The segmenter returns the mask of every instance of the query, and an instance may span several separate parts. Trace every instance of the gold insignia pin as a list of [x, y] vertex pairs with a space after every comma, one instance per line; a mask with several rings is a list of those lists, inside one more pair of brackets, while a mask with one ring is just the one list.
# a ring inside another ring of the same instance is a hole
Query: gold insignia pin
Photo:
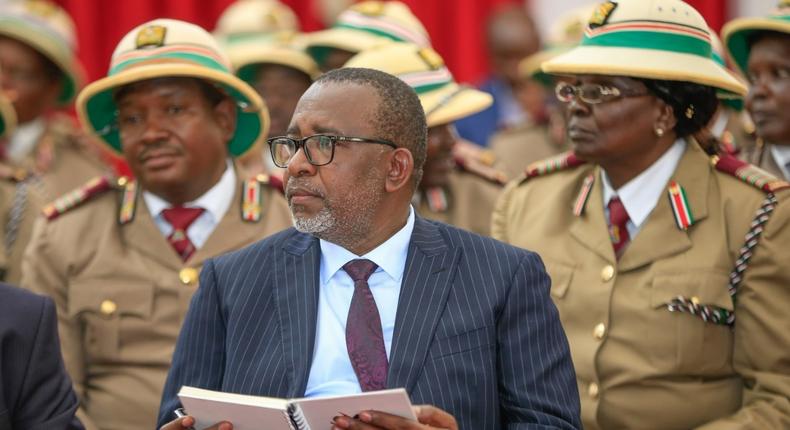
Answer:
[[429, 48], [423, 48], [418, 51], [419, 55], [432, 70], [437, 70], [445, 66], [443, 59], [433, 49]]
[[589, 21], [589, 27], [594, 28], [599, 27], [605, 25], [613, 12], [617, 8], [618, 4], [613, 1], [607, 1], [607, 2], [600, 4], [594, 11]]
[[187, 267], [180, 270], [179, 275], [180, 282], [184, 285], [195, 285], [197, 282], [199, 273], [197, 269], [191, 267]]
[[167, 28], [163, 26], [151, 25], [140, 30], [136, 39], [136, 45], [137, 49], [148, 47], [159, 47], [164, 45]]
[[367, 1], [365, 2], [359, 3], [351, 7], [351, 9], [359, 13], [370, 16], [379, 16], [383, 14], [385, 5], [384, 2], [378, 1]]

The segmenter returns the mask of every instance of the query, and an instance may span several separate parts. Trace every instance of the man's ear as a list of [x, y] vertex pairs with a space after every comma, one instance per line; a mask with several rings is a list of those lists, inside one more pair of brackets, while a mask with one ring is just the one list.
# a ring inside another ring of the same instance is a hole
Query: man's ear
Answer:
[[414, 160], [411, 151], [405, 148], [400, 147], [395, 149], [390, 155], [386, 173], [385, 188], [386, 192], [394, 192], [406, 187], [411, 187], [411, 180], [414, 169]]
[[237, 125], [236, 118], [237, 114], [235, 101], [231, 97], [226, 97], [216, 105], [215, 105], [213, 109], [216, 121], [222, 130], [226, 141], [230, 141], [235, 133], [236, 123]]

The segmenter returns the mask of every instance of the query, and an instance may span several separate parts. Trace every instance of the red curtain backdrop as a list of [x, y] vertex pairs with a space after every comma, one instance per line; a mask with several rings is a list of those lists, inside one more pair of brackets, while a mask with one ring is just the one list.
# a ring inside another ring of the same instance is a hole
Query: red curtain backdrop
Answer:
[[[77, 25], [80, 58], [86, 69], [89, 81], [102, 77], [106, 73], [112, 51], [120, 38], [137, 25], [158, 17], [176, 18], [193, 22], [207, 29], [212, 29], [219, 15], [234, 0], [145, 0], [123, 1], [91, 0], [55, 0], [71, 13]], [[404, 0], [424, 23], [430, 34], [435, 48], [444, 58], [458, 80], [465, 82], [479, 82], [488, 71], [484, 41], [482, 37], [485, 17], [496, 8], [509, 3], [523, 3], [523, 0]], [[318, 0], [282, 0], [293, 8], [299, 17], [304, 31], [314, 31], [322, 27], [314, 2]], [[706, 16], [713, 29], [720, 29], [727, 16], [724, 0], [687, 0]]]

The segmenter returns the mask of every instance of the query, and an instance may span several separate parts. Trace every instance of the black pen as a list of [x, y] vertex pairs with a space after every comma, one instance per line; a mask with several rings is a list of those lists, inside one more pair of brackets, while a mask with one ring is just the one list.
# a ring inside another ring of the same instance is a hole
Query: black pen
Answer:
[[[180, 418], [188, 416], [183, 408], [179, 408], [175, 410], [174, 409], [174, 413], [177, 418]], [[194, 427], [189, 427], [188, 430], [195, 430]]]

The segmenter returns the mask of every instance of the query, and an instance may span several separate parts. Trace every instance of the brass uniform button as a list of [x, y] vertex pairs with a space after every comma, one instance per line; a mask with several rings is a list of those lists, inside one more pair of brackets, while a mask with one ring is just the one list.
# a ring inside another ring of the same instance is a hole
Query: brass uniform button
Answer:
[[604, 323], [600, 323], [596, 325], [594, 329], [593, 334], [594, 339], [598, 340], [602, 340], [605, 335], [606, 331], [606, 327]]
[[588, 393], [589, 397], [593, 399], [597, 399], [599, 394], [599, 387], [597, 383], [594, 382], [589, 385], [588, 389]]
[[197, 269], [191, 267], [187, 267], [180, 270], [179, 274], [179, 278], [182, 284], [190, 286], [196, 284], [198, 279], [198, 273]]
[[128, 182], [128, 178], [122, 176], [117, 179], [117, 185], [121, 187], [124, 187]]
[[602, 269], [601, 274], [601, 279], [605, 282], [607, 282], [614, 278], [615, 271], [614, 267], [611, 265], [607, 265]]
[[114, 301], [110, 300], [105, 300], [101, 302], [100, 309], [101, 313], [107, 316], [109, 316], [115, 313], [117, 309], [117, 305]]

